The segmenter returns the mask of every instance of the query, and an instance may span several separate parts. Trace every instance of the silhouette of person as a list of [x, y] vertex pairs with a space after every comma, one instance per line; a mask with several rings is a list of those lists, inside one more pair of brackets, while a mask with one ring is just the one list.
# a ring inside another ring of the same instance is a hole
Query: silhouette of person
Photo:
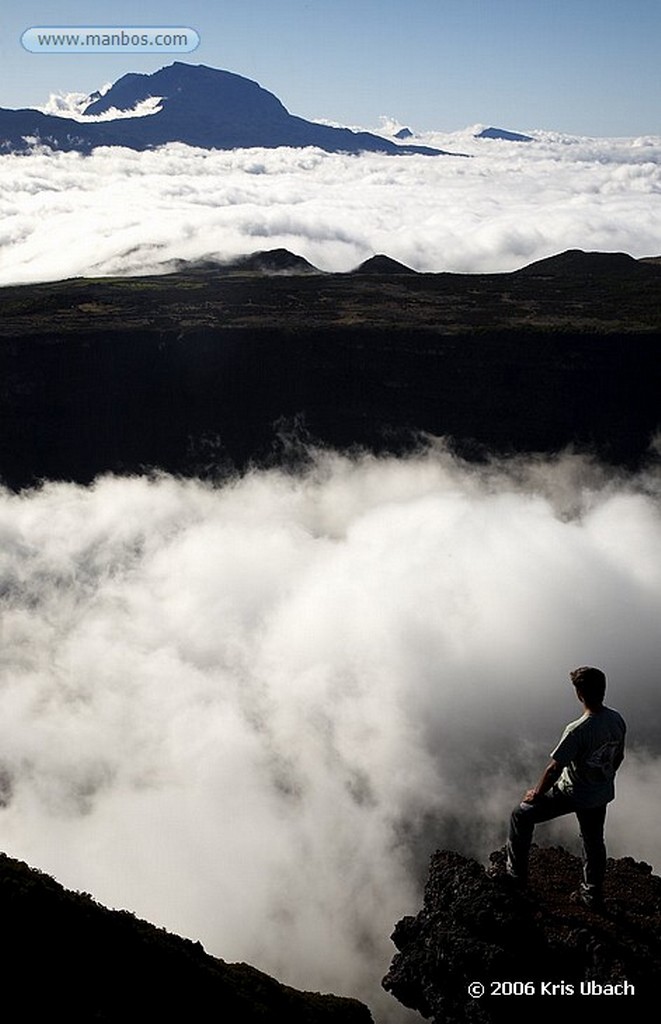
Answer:
[[604, 832], [607, 804], [615, 798], [614, 778], [624, 756], [626, 725], [620, 713], [603, 705], [607, 679], [601, 669], [584, 666], [569, 673], [578, 699], [586, 709], [581, 717], [566, 727], [559, 742], [550, 755], [551, 759], [535, 787], [526, 791], [522, 801], [511, 814], [507, 853], [507, 873], [517, 884], [526, 885], [528, 871], [528, 856], [535, 825], [569, 813], [575, 813], [578, 819], [583, 848], [583, 882], [574, 897], [592, 909], [599, 909], [603, 901], [603, 886], [606, 863]]

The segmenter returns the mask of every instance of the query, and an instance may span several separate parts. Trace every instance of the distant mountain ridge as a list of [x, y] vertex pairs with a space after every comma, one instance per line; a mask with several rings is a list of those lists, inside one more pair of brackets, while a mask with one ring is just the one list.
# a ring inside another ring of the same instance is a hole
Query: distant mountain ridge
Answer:
[[517, 142], [531, 142], [535, 141], [532, 136], [496, 127], [489, 126], [473, 136], [478, 139], [486, 139]]
[[[661, 256], [637, 259], [624, 252], [606, 252], [571, 249], [538, 260], [514, 271], [500, 273], [503, 280], [509, 276], [551, 278], [572, 280], [599, 279], [606, 277], [637, 278], [641, 281], [658, 280], [658, 268], [661, 264]], [[284, 248], [261, 250], [240, 255], [228, 261], [211, 258], [190, 261], [178, 260], [172, 271], [178, 273], [188, 270], [216, 270], [220, 273], [246, 272], [268, 274], [330, 274], [319, 269], [303, 257]], [[417, 275], [423, 273], [381, 252], [372, 256], [344, 273], [350, 275]], [[453, 275], [458, 278], [478, 277], [479, 275], [460, 275]], [[441, 275], [447, 276], [447, 272], [440, 271]]]
[[94, 94], [84, 111], [85, 116], [103, 114], [114, 108], [124, 111], [134, 110], [138, 104], [151, 97], [161, 97], [160, 109], [148, 116], [125, 117], [97, 122], [75, 121], [29, 109], [15, 110], [0, 109], [0, 151], [28, 151], [36, 142], [58, 150], [88, 152], [99, 146], [122, 146], [137, 150], [144, 150], [175, 142], [208, 149], [299, 147], [314, 146], [329, 152], [380, 152], [389, 154], [458, 155], [424, 146], [403, 146], [374, 134], [318, 124], [290, 114], [278, 98], [255, 82], [234, 73], [205, 66], [176, 62], [152, 74], [129, 73], [116, 81], [104, 95]]

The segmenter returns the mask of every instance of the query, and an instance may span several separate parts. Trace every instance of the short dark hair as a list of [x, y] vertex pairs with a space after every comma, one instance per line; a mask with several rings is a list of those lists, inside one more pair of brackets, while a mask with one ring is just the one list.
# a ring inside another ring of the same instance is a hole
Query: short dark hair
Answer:
[[570, 672], [570, 677], [573, 684], [579, 694], [590, 702], [595, 702], [599, 703], [603, 701], [606, 688], [606, 678], [604, 672], [597, 668], [584, 666], [576, 669]]

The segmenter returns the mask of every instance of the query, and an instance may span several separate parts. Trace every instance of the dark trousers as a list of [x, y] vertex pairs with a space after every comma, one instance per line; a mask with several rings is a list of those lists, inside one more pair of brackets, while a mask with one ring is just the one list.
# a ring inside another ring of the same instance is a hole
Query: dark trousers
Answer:
[[511, 814], [508, 844], [508, 872], [523, 881], [527, 878], [529, 852], [535, 825], [569, 813], [575, 813], [578, 819], [583, 848], [583, 888], [596, 895], [601, 895], [606, 865], [606, 852], [604, 838], [604, 828], [606, 813], [606, 805], [586, 809], [576, 807], [572, 797], [554, 788], [532, 804], [522, 803]]

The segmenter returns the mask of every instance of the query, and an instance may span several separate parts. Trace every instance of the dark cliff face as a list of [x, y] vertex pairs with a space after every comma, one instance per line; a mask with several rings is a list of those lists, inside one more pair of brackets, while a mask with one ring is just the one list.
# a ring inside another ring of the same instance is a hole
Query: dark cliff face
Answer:
[[[593, 452], [610, 462], [634, 466], [642, 462], [658, 419], [655, 353], [647, 337], [610, 338], [597, 346], [581, 336], [515, 338], [495, 333], [458, 339], [428, 337], [400, 330], [384, 331], [346, 326], [307, 334], [275, 329], [167, 331], [120, 330], [104, 336], [87, 333], [67, 338], [50, 335], [0, 341], [0, 370], [4, 384], [0, 404], [0, 480], [13, 490], [32, 485], [42, 478], [89, 482], [102, 472], [133, 473], [157, 469], [187, 476], [216, 477], [254, 465], [268, 466], [305, 453], [304, 443], [348, 452], [358, 447], [379, 454], [401, 455], [420, 449], [425, 435], [448, 438], [458, 456], [478, 461], [496, 455], [559, 451], [570, 445]], [[281, 438], [294, 430], [301, 444], [283, 451]]]
[[[598, 914], [571, 900], [581, 878], [579, 860], [561, 848], [532, 848], [530, 888], [520, 892], [500, 876], [490, 877], [481, 864], [446, 850], [433, 855], [421, 912], [398, 922], [392, 937], [398, 951], [382, 984], [395, 998], [437, 1024], [481, 1024], [517, 1020], [557, 1020], [566, 1012], [585, 1017], [609, 1004], [614, 1013], [635, 1015], [656, 994], [661, 977], [661, 878], [652, 875], [650, 866], [627, 858], [608, 862], [605, 890], [605, 911]], [[472, 982], [484, 986], [483, 995], [470, 995]], [[501, 850], [491, 858], [501, 867], [504, 854]]]
[[425, 436], [448, 437], [455, 452], [469, 459], [533, 452], [553, 453], [572, 445], [612, 463], [638, 467], [660, 422], [661, 363], [659, 359], [658, 268], [643, 267], [633, 280], [595, 279], [581, 289], [563, 276], [540, 282], [531, 275], [315, 274], [285, 251], [251, 256], [238, 271], [203, 270], [148, 278], [81, 280], [0, 290], [0, 482], [17, 489], [47, 478], [87, 483], [103, 472], [134, 473], [153, 468], [184, 475], [212, 477], [297, 456], [290, 443], [285, 453], [280, 439], [296, 426], [302, 440], [346, 451], [358, 448], [396, 455], [416, 450]]
[[84, 894], [69, 892], [50, 877], [0, 853], [0, 909], [3, 925], [3, 997], [6, 1007], [20, 1008], [15, 1017], [6, 1009], [6, 1020], [43, 1021], [59, 1018], [75, 1024], [97, 1021], [107, 1024], [128, 1024], [139, 1021], [220, 1021], [263, 1024], [372, 1024], [370, 1010], [356, 1000], [296, 991], [246, 964], [229, 964], [207, 955], [201, 945], [152, 926], [125, 911], [109, 911]]

